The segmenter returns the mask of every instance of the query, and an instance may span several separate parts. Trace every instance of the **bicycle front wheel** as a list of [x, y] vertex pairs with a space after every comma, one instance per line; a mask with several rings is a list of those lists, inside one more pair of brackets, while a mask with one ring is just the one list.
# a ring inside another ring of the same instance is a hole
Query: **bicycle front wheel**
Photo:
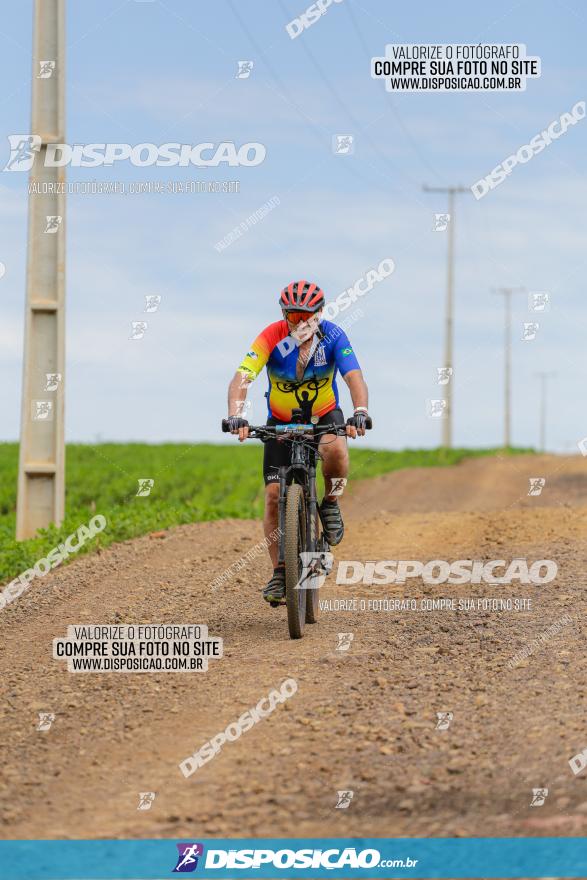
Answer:
[[292, 639], [297, 639], [303, 636], [306, 614], [306, 589], [300, 587], [300, 583], [303, 573], [303, 558], [301, 554], [306, 550], [306, 523], [304, 491], [302, 486], [294, 483], [287, 487], [285, 517], [285, 563], [286, 585], [286, 599], [289, 634]]
[[[316, 586], [317, 577], [313, 576], [310, 580], [310, 587], [306, 591], [306, 611], [305, 622], [312, 624], [317, 623], [319, 604], [318, 595], [318, 586]], [[319, 520], [318, 512], [316, 511], [314, 517], [310, 517], [310, 533], [308, 536], [308, 550], [315, 554], [318, 548]]]

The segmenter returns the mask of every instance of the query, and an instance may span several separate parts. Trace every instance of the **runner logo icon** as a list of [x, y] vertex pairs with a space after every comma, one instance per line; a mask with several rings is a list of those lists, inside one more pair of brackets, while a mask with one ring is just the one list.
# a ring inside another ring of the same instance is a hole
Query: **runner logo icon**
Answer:
[[41, 145], [41, 137], [37, 135], [32, 135], [8, 135], [11, 153], [8, 161], [3, 171], [15, 170], [24, 171], [30, 171], [33, 165], [35, 157], [35, 153], [39, 152]]
[[336, 809], [348, 809], [354, 796], [354, 790], [337, 790], [338, 800], [335, 806]]
[[536, 807], [544, 805], [546, 797], [548, 796], [548, 788], [532, 788], [532, 800], [529, 807]]
[[327, 574], [331, 570], [334, 558], [333, 554], [328, 551], [304, 551], [299, 554], [302, 565], [302, 571], [295, 589], [315, 589], [319, 588], [324, 584]]
[[203, 855], [204, 848], [201, 843], [178, 843], [176, 845], [179, 853], [177, 863], [173, 871], [175, 873], [193, 872], [197, 867], [199, 858]]

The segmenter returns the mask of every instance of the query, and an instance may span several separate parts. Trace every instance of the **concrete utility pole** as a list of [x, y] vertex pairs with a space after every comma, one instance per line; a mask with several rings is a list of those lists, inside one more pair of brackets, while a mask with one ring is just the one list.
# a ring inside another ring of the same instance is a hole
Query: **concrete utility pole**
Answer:
[[504, 304], [505, 308], [504, 317], [504, 448], [510, 447], [511, 443], [511, 297], [514, 292], [525, 292], [525, 287], [501, 287], [493, 290], [493, 292], [504, 296]]
[[547, 396], [547, 380], [555, 376], [554, 372], [539, 371], [535, 374], [540, 380], [541, 389], [540, 398], [540, 451], [545, 452], [546, 448], [546, 418]]
[[453, 375], [452, 371], [453, 365], [453, 338], [454, 334], [453, 317], [453, 283], [454, 271], [453, 267], [454, 255], [455, 194], [469, 191], [464, 187], [460, 186], [440, 187], [430, 187], [424, 184], [423, 191], [434, 193], [448, 193], [448, 255], [445, 331], [444, 366], [449, 372], [450, 377], [446, 387], [446, 402], [445, 417], [442, 424], [442, 445], [447, 448], [452, 447], [452, 427]]
[[[65, 283], [65, 195], [55, 186], [47, 188], [45, 184], [65, 184], [64, 168], [45, 168], [47, 145], [65, 141], [65, 0], [34, 0], [34, 15], [31, 134], [40, 138], [40, 146], [36, 149], [30, 175], [26, 301], [21, 425], [17, 510], [16, 537], [20, 541], [34, 536], [38, 528], [61, 522], [64, 515], [64, 478], [65, 456], [64, 433], [64, 380], [65, 358], [64, 317]], [[39, 192], [32, 192], [32, 185], [38, 185]]]

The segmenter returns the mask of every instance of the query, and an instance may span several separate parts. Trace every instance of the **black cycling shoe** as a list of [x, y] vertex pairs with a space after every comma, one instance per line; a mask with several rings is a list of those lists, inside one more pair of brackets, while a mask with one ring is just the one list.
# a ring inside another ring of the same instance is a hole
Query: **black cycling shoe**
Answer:
[[286, 584], [285, 581], [285, 567], [279, 567], [274, 569], [272, 577], [263, 591], [263, 597], [265, 601], [269, 602], [272, 607], [276, 607], [280, 605], [286, 604], [285, 595]]
[[337, 501], [328, 501], [323, 499], [319, 509], [321, 519], [323, 526], [326, 539], [331, 546], [335, 546], [340, 543], [344, 535], [344, 525], [340, 509]]

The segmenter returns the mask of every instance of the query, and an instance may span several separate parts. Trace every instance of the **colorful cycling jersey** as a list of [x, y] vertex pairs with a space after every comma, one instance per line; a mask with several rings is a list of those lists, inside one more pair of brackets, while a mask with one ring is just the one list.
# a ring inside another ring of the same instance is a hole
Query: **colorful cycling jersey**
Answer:
[[266, 365], [269, 382], [267, 396], [269, 416], [281, 421], [290, 421], [293, 408], [299, 407], [315, 416], [321, 417], [336, 407], [339, 399], [336, 378], [337, 371], [343, 376], [351, 370], [360, 369], [357, 359], [345, 333], [340, 327], [328, 321], [321, 322], [312, 342], [311, 353], [301, 380], [296, 379], [296, 370], [299, 348], [296, 342], [289, 334], [287, 322], [283, 319], [266, 327], [257, 337], [237, 370], [252, 381]]

